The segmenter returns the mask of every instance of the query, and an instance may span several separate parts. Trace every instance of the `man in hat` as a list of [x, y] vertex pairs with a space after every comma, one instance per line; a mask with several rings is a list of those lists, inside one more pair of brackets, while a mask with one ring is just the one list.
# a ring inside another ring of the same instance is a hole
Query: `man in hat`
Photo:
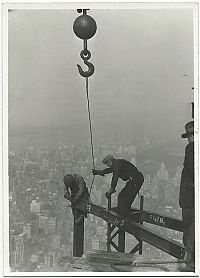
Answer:
[[[70, 202], [71, 200], [73, 216], [75, 213], [75, 209], [73, 208], [76, 203], [81, 199], [89, 201], [89, 193], [84, 180], [83, 177], [77, 174], [68, 174], [66, 175], [65, 175], [63, 180], [65, 185], [64, 189], [65, 195], [64, 193], [64, 198], [68, 199]], [[76, 220], [76, 223], [79, 223], [85, 215], [86, 218], [87, 216], [87, 214], [77, 209], [77, 214], [78, 216]]]
[[97, 170], [93, 169], [92, 171], [93, 175], [99, 175], [103, 176], [107, 174], [113, 173], [113, 175], [111, 183], [111, 188], [105, 194], [108, 199], [112, 194], [116, 192], [115, 188], [116, 188], [118, 180], [120, 177], [123, 181], [127, 181], [125, 186], [118, 195], [117, 210], [120, 214], [125, 215], [130, 211], [131, 207], [132, 204], [142, 185], [144, 181], [144, 178], [142, 173], [138, 171], [138, 169], [130, 162], [124, 159], [116, 159], [111, 155], [107, 155], [102, 161], [102, 163], [109, 167], [103, 170]]
[[180, 189], [179, 200], [179, 204], [182, 209], [183, 233], [183, 243], [185, 247], [185, 257], [184, 255], [185, 266], [180, 270], [185, 271], [194, 271], [195, 253], [195, 228], [194, 205], [194, 121], [191, 121], [185, 125], [186, 132], [180, 137], [187, 138], [189, 142], [185, 149], [185, 155], [181, 177]]

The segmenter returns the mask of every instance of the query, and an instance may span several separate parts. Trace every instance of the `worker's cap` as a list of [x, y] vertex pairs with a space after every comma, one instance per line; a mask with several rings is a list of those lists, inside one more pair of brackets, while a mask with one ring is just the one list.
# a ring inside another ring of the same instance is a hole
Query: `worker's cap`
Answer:
[[188, 138], [190, 136], [194, 134], [194, 121], [192, 121], [188, 122], [185, 126], [185, 130], [186, 132], [180, 136], [183, 138]]
[[73, 182], [73, 176], [70, 174], [68, 174], [64, 176], [63, 180], [65, 185], [68, 186], [72, 184]]
[[102, 162], [103, 164], [107, 164], [108, 162], [112, 162], [114, 159], [113, 155], [109, 154], [111, 155], [107, 155], [107, 156], [103, 158]]

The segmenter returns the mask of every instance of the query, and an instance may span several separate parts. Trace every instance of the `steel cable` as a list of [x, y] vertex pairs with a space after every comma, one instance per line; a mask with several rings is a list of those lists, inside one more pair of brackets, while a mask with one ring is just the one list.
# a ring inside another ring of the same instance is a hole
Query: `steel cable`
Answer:
[[[87, 104], [88, 116], [89, 124], [90, 138], [91, 152], [93, 165], [93, 169], [95, 169], [94, 154], [93, 138], [92, 127], [91, 115], [90, 108], [89, 92], [88, 77], [84, 78], [86, 79], [86, 92]], [[90, 195], [91, 193], [92, 187], [94, 182], [95, 176], [94, 174], [93, 177], [91, 185], [89, 192]]]

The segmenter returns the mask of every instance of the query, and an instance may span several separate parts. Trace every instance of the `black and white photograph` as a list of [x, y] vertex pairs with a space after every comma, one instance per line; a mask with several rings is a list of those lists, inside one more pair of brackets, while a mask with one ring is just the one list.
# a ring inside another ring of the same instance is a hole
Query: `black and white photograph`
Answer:
[[4, 276], [132, 276], [199, 276], [199, 206], [198, 167], [199, 163], [198, 118], [198, 3], [193, 2], [111, 3], [80, 2], [64, 3], [6, 3], [2, 4], [3, 22], [3, 119], [3, 230]]

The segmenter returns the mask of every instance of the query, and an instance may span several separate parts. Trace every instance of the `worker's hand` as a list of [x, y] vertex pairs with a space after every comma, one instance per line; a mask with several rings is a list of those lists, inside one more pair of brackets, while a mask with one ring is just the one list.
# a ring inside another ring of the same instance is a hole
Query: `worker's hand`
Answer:
[[106, 198], [110, 198], [111, 195], [117, 191], [113, 189], [111, 189], [105, 193]]
[[67, 193], [65, 193], [64, 196], [64, 198], [68, 199], [71, 203], [72, 201], [72, 197]]

